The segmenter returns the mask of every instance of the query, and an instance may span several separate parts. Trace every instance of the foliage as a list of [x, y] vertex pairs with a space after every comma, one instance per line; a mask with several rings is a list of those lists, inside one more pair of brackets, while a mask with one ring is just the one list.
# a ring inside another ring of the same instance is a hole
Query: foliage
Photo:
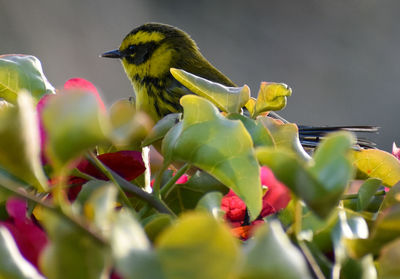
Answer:
[[[80, 78], [70, 79], [56, 95], [44, 75], [38, 60], [32, 56], [0, 55], [0, 90], [4, 99], [0, 106], [0, 251], [3, 260], [0, 266], [0, 278], [217, 278], [398, 278], [400, 274], [398, 265], [400, 225], [400, 167], [398, 149], [394, 144], [394, 156], [378, 149], [366, 150], [356, 148], [354, 136], [348, 132], [336, 132], [326, 137], [315, 151], [305, 151], [300, 144], [297, 125], [280, 123], [267, 115], [269, 111], [283, 109], [292, 91], [286, 85], [278, 83], [262, 83], [257, 99], [253, 99], [247, 86], [232, 88], [222, 86], [178, 69], [170, 69], [175, 78], [196, 94], [180, 98], [184, 113], [169, 115], [154, 124], [145, 113], [137, 111], [130, 100], [117, 101], [108, 112], [93, 84]], [[152, 192], [144, 174], [148, 161], [142, 148], [152, 145], [160, 151], [164, 162], [153, 174]]]

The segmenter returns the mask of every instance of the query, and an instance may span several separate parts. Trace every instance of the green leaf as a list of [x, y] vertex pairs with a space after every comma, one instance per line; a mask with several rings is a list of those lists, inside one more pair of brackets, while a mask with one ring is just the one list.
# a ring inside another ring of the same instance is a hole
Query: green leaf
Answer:
[[8, 230], [4, 227], [0, 227], [0, 259], [1, 257], [0, 266], [0, 278], [15, 279], [44, 279], [35, 268], [21, 255], [15, 242], [12, 236]]
[[118, 101], [114, 103], [110, 109], [110, 117], [112, 128], [111, 134], [110, 136], [115, 146], [120, 149], [127, 150], [127, 149], [134, 150], [139, 150], [141, 145], [142, 140], [149, 134], [153, 126], [153, 122], [150, 117], [146, 114], [142, 112], [137, 112], [134, 105], [128, 99], [124, 99]]
[[400, 239], [397, 239], [384, 247], [381, 252], [380, 256], [378, 260], [378, 270], [379, 278], [386, 279], [395, 279], [400, 277], [400, 264], [399, 266], [400, 258]]
[[218, 192], [210, 192], [206, 194], [199, 200], [199, 201], [196, 207], [196, 209], [203, 210], [209, 213], [214, 217], [217, 219], [222, 219], [222, 218], [225, 214], [225, 213], [221, 208], [221, 201], [223, 197], [222, 193]]
[[181, 98], [181, 103], [184, 109], [184, 119], [172, 129], [168, 132], [163, 141], [162, 150], [165, 159], [169, 161], [182, 161], [189, 162], [193, 165], [207, 172], [234, 191], [247, 205], [252, 219], [253, 220], [257, 217], [261, 209], [261, 204], [262, 192], [259, 174], [260, 170], [253, 151], [253, 143], [251, 137], [244, 126], [240, 121], [225, 119], [209, 101], [195, 95], [187, 95]]
[[198, 203], [199, 200], [207, 193], [216, 191], [226, 195], [229, 189], [220, 182], [210, 175], [202, 171], [197, 171], [189, 180], [189, 181], [183, 184], [176, 184], [172, 191], [166, 194], [164, 198], [165, 203], [177, 214], [187, 210], [194, 209]]
[[11, 103], [16, 103], [18, 95], [22, 89], [27, 90], [32, 96], [36, 104], [43, 95], [48, 94], [55, 93], [53, 86], [48, 82], [43, 72], [40, 61], [36, 57], [28, 55], [22, 55], [10, 54], [8, 55], [0, 55], [0, 97]]
[[363, 149], [359, 151], [354, 151], [354, 164], [358, 169], [360, 171], [368, 177], [380, 179], [385, 186], [391, 187], [400, 181], [400, 164], [399, 160], [389, 153], [378, 149]]
[[171, 161], [182, 161], [189, 162], [193, 165], [207, 172], [234, 191], [246, 204], [249, 210], [252, 221], [257, 217], [261, 209], [261, 201], [262, 195], [260, 177], [260, 170], [253, 152], [253, 143], [250, 136], [242, 122], [235, 120], [229, 120], [220, 115], [216, 107], [206, 100], [200, 97], [193, 95], [186, 95], [181, 98], [181, 103], [184, 109], [184, 116], [183, 121], [170, 130], [164, 139], [162, 149], [165, 159]]
[[141, 279], [165, 278], [162, 273], [160, 263], [155, 254], [151, 249], [150, 243], [146, 236], [146, 235], [142, 228], [128, 211], [122, 210], [117, 215], [112, 231], [112, 236], [111, 240], [112, 246], [112, 253], [115, 260], [116, 269], [124, 278]]
[[285, 279], [306, 278], [311, 278], [307, 264], [302, 254], [289, 240], [278, 221], [272, 221], [267, 225], [262, 225], [254, 232], [254, 239], [250, 240], [244, 248], [245, 259], [243, 265], [240, 276], [241, 279], [275, 278]]
[[157, 141], [162, 139], [172, 127], [176, 125], [180, 120], [182, 114], [180, 113], [172, 113], [174, 114], [169, 114], [167, 115], [156, 123], [149, 135], [143, 140], [142, 145], [143, 146], [147, 146], [152, 144]]
[[369, 205], [373, 198], [376, 192], [381, 185], [382, 181], [378, 179], [371, 178], [367, 180], [366, 180], [361, 186], [358, 192], [357, 205], [357, 211], [361, 211], [365, 209]]
[[273, 137], [274, 142], [277, 147], [285, 149], [290, 150], [297, 154], [298, 157], [304, 161], [308, 161], [311, 159], [307, 152], [303, 148], [300, 142], [299, 137], [298, 128], [296, 124], [289, 123], [285, 124], [279, 123], [281, 122], [270, 117], [258, 117], [257, 120], [265, 126]]
[[314, 156], [315, 160], [307, 164], [290, 151], [263, 147], [257, 149], [257, 156], [261, 164], [265, 165], [271, 168], [278, 179], [288, 187], [299, 197], [319, 216], [325, 218], [337, 204], [352, 174], [352, 169], [349, 160], [346, 156], [352, 145], [353, 138], [350, 134], [341, 132], [333, 134], [328, 137], [321, 143]]
[[355, 142], [354, 136], [350, 133], [346, 132], [338, 132], [330, 135], [320, 143], [313, 157], [314, 163], [309, 168], [309, 170], [313, 175], [322, 185], [325, 189], [331, 193], [336, 193], [340, 196], [342, 194], [352, 176], [353, 172], [352, 165], [347, 155], [351, 148]]
[[41, 192], [47, 190], [47, 180], [41, 167], [40, 154], [40, 148], [38, 126], [37, 118], [32, 98], [26, 92], [22, 92], [18, 95], [16, 107], [4, 107], [0, 109], [0, 165], [7, 171], [31, 185]]
[[183, 215], [176, 224], [170, 227], [157, 239], [156, 246], [156, 250], [161, 262], [165, 277], [169, 279], [185, 279], [189, 278], [196, 279], [201, 279], [205, 278], [212, 279], [216, 279], [233, 278], [239, 254], [238, 244], [231, 234], [229, 230], [225, 225], [220, 223], [211, 216], [205, 213], [194, 212]]
[[144, 229], [148, 238], [153, 242], [157, 238], [159, 234], [172, 224], [172, 219], [171, 215], [165, 214], [154, 214], [144, 220], [143, 221], [144, 225]]
[[288, 96], [291, 96], [292, 90], [286, 84], [280, 83], [266, 82], [262, 82], [258, 93], [254, 111], [252, 115], [255, 116], [261, 113], [269, 111], [273, 111], [282, 110], [286, 105]]
[[47, 147], [46, 151], [55, 169], [61, 168], [87, 150], [104, 141], [108, 132], [109, 124], [94, 95], [87, 92], [73, 91], [58, 94], [50, 98], [43, 111], [43, 120], [48, 139]]
[[244, 125], [251, 136], [253, 141], [254, 147], [267, 146], [267, 147], [271, 146], [275, 146], [274, 140], [273, 139], [269, 131], [264, 126], [261, 122], [260, 120], [254, 120], [244, 116], [237, 113], [232, 113], [227, 116], [228, 119], [235, 120], [240, 120]]
[[43, 210], [42, 222], [50, 239], [50, 244], [46, 246], [40, 257], [40, 266], [44, 275], [50, 278], [74, 278], [79, 279], [102, 278], [109, 267], [110, 260], [108, 247], [93, 237], [85, 233], [76, 226], [70, 223], [51, 212]]
[[180, 69], [171, 68], [170, 71], [175, 78], [192, 92], [198, 95], [207, 99], [217, 106], [221, 110], [230, 113], [240, 112], [241, 108], [247, 103], [250, 97], [250, 91], [249, 86], [245, 85], [241, 87], [228, 87], [218, 83], [210, 81], [201, 77], [192, 74]]

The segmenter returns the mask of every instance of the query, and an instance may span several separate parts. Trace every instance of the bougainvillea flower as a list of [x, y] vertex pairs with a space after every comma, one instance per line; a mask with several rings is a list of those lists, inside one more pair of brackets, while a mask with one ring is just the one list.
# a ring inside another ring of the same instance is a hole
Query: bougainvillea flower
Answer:
[[47, 237], [44, 231], [29, 218], [27, 216], [27, 205], [26, 201], [15, 198], [9, 198], [6, 203], [6, 207], [9, 217], [6, 221], [0, 221], [0, 224], [6, 227], [12, 235], [22, 255], [35, 266], [38, 267], [38, 259], [41, 252], [47, 243], [48, 241]]
[[243, 226], [246, 218], [246, 205], [231, 189], [228, 194], [224, 196], [221, 203], [221, 207], [225, 212], [225, 218], [231, 225], [234, 229], [232, 231], [234, 235], [242, 239], [247, 239], [251, 233], [255, 225], [263, 222], [262, 218], [271, 214], [273, 214], [286, 207], [290, 200], [290, 192], [286, 186], [277, 180], [270, 169], [266, 167], [262, 167], [260, 173], [262, 185], [267, 187], [269, 189], [263, 197], [263, 206], [259, 216], [256, 220], [252, 222], [250, 226]]
[[[118, 174], [126, 180], [130, 181], [134, 179], [140, 175], [145, 171], [145, 166], [143, 161], [141, 152], [137, 151], [116, 151], [118, 152], [108, 153], [102, 154], [97, 157], [102, 163]], [[78, 165], [77, 169], [82, 172], [98, 179], [105, 180], [109, 180], [106, 176], [88, 161], [86, 159], [82, 159]], [[74, 200], [79, 192], [82, 184], [86, 182], [86, 180], [82, 178], [76, 177], [71, 177], [68, 184], [74, 184], [78, 187], [72, 187], [69, 192], [69, 199]]]
[[392, 153], [396, 158], [400, 160], [400, 148], [398, 147], [397, 146], [395, 142], [393, 142]]

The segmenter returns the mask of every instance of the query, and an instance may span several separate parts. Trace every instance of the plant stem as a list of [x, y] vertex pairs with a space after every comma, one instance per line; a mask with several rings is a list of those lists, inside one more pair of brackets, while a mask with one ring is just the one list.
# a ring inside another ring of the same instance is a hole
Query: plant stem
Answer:
[[191, 164], [187, 163], [185, 163], [167, 183], [162, 187], [160, 192], [162, 197], [167, 197], [169, 193], [173, 190], [176, 184], [175, 184], [178, 179], [191, 167]]
[[[174, 214], [167, 206], [150, 194], [133, 184], [123, 178], [115, 172], [104, 165], [104, 166], [107, 170], [118, 183], [123, 189], [128, 191], [134, 194], [141, 199], [149, 204], [154, 208], [161, 213], [164, 213], [169, 214], [174, 216]], [[87, 156], [87, 158], [92, 164], [96, 166], [96, 165], [93, 159], [89, 156]]]
[[85, 173], [82, 172], [78, 169], [76, 168], [71, 171], [71, 175], [73, 175], [73, 176], [81, 178], [90, 181], [88, 180], [93, 180], [98, 179], [94, 177]]
[[325, 277], [314, 257], [309, 249], [303, 240], [299, 239], [297, 239], [299, 246], [308, 262], [310, 265], [317, 279], [325, 279]]
[[114, 186], [115, 184], [119, 191], [119, 192], [124, 204], [129, 207], [132, 208], [134, 208], [133, 207], [130, 201], [118, 182], [116, 180], [109, 170], [97, 157], [93, 152], [88, 152], [89, 159], [88, 157], [87, 159], [92, 163], [102, 172], [106, 175], [109, 180], [113, 182]]
[[[342, 200], [347, 200], [356, 199], [358, 198], [358, 194], [350, 194], [346, 195], [343, 195], [341, 199]], [[373, 195], [376, 196], [383, 196], [387, 193], [383, 190], [379, 191], [378, 191]]]
[[54, 213], [59, 216], [78, 229], [93, 239], [97, 242], [102, 245], [106, 245], [106, 241], [98, 233], [84, 225], [83, 222], [63, 212], [60, 207], [56, 207], [50, 203], [43, 200], [31, 194], [24, 191], [25, 187], [24, 185], [1, 174], [0, 175], [0, 186], [8, 191], [12, 192], [15, 195], [26, 200], [33, 202]]

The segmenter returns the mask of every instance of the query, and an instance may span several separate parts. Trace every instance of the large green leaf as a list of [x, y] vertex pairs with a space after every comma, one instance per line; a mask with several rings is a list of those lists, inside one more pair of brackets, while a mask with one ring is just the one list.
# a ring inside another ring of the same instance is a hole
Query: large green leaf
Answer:
[[0, 55], [0, 97], [11, 103], [16, 103], [19, 92], [24, 89], [30, 93], [36, 102], [45, 94], [55, 93], [53, 86], [48, 82], [43, 72], [40, 61], [35, 57], [30, 55], [12, 54], [8, 55]]
[[21, 179], [27, 183], [35, 187], [38, 191], [43, 191], [47, 189], [47, 180], [42, 169], [40, 159], [40, 148], [38, 127], [38, 123], [32, 98], [26, 92], [21, 92], [18, 96], [17, 101], [17, 105], [13, 107], [2, 107], [0, 110], [0, 165], [6, 170], [15, 176]]
[[140, 279], [150, 279], [157, 278], [161, 279], [165, 278], [162, 273], [159, 261], [155, 253], [151, 249], [150, 243], [146, 236], [146, 235], [142, 228], [128, 211], [123, 210], [118, 213], [112, 230], [112, 251], [116, 266], [117, 271], [125, 278]]
[[0, 259], [1, 257], [0, 266], [0, 278], [9, 279], [44, 279], [34, 267], [21, 255], [15, 242], [12, 236], [8, 230], [4, 227], [0, 227]]
[[110, 263], [109, 249], [106, 245], [95, 238], [85, 233], [78, 227], [49, 211], [43, 209], [42, 213], [42, 222], [50, 239], [50, 243], [41, 254], [40, 261], [40, 267], [46, 277], [51, 278], [67, 279], [72, 278], [81, 279], [102, 278], [106, 273]]
[[381, 179], [383, 184], [390, 187], [394, 185], [400, 181], [400, 164], [399, 160], [389, 153], [378, 149], [363, 149], [359, 151], [354, 151], [354, 164], [361, 172], [369, 177], [374, 178]]
[[205, 278], [212, 279], [216, 279], [233, 278], [239, 254], [238, 245], [227, 227], [216, 220], [207, 213], [194, 212], [182, 216], [176, 224], [168, 228], [156, 241], [156, 250], [161, 262], [165, 277], [169, 279], [188, 279], [186, 278], [201, 279]]
[[50, 98], [43, 111], [43, 121], [48, 140], [46, 151], [56, 169], [61, 167], [84, 152], [105, 140], [109, 129], [109, 124], [94, 95], [90, 93], [78, 91], [68, 91], [56, 95]]
[[172, 210], [177, 214], [187, 210], [194, 209], [201, 198], [207, 193], [216, 191], [225, 194], [228, 192], [228, 188], [226, 187], [220, 182], [210, 175], [202, 171], [197, 171], [189, 180], [189, 181], [183, 184], [177, 184], [170, 193], [167, 193], [164, 198], [165, 202], [169, 207]]
[[234, 191], [247, 205], [252, 219], [257, 217], [261, 209], [261, 204], [262, 192], [259, 174], [260, 170], [253, 151], [253, 143], [251, 137], [242, 123], [236, 120], [229, 120], [220, 115], [216, 107], [210, 102], [205, 99], [195, 95], [187, 95], [181, 98], [181, 103], [184, 109], [184, 116], [183, 121], [170, 130], [163, 140], [162, 151], [166, 160], [171, 161], [182, 161], [189, 162], [195, 166], [202, 169], [210, 174]]
[[340, 132], [329, 136], [321, 143], [314, 156], [314, 161], [306, 163], [293, 153], [284, 149], [260, 148], [257, 151], [257, 156], [261, 164], [266, 165], [272, 169], [277, 178], [293, 191], [296, 195], [303, 199], [306, 203], [315, 213], [321, 217], [327, 217], [331, 211], [337, 204], [352, 174], [352, 169], [350, 161], [347, 157], [347, 153], [350, 149], [353, 143], [353, 138], [351, 134]]
[[192, 74], [180, 69], [171, 68], [170, 71], [175, 78], [192, 92], [198, 95], [207, 99], [212, 102], [221, 110], [227, 112], [240, 112], [241, 108], [247, 103], [250, 97], [250, 91], [249, 86], [245, 85], [241, 87], [228, 87], [218, 83], [210, 81], [201, 77]]
[[260, 226], [256, 231], [254, 237], [244, 248], [245, 258], [240, 276], [241, 279], [278, 278], [280, 279], [311, 278], [311, 275], [308, 270], [307, 263], [302, 254], [290, 241], [278, 221], [272, 221], [267, 225]]

